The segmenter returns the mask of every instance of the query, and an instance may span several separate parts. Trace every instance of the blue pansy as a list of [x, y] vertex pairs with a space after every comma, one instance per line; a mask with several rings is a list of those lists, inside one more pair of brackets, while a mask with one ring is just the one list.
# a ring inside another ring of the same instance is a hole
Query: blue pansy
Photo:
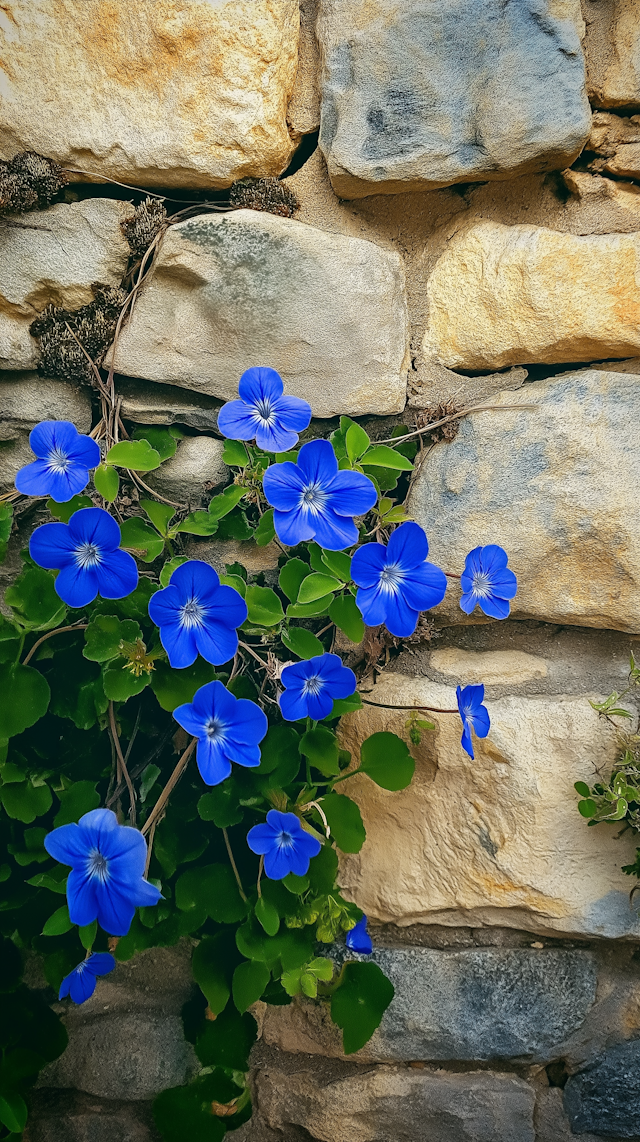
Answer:
[[105, 931], [114, 936], [125, 936], [129, 930], [137, 906], [155, 905], [161, 897], [160, 890], [143, 878], [147, 856], [147, 845], [142, 833], [132, 827], [119, 825], [115, 813], [108, 809], [96, 809], [82, 816], [77, 824], [66, 824], [55, 829], [44, 838], [44, 847], [53, 858], [72, 867], [67, 880], [67, 899], [71, 923], [81, 926], [89, 925], [96, 919]]
[[494, 544], [475, 548], [466, 557], [464, 570], [461, 577], [462, 596], [460, 602], [461, 609], [468, 614], [472, 612], [477, 603], [485, 614], [497, 619], [503, 619], [509, 616], [510, 608], [509, 601], [517, 594], [517, 577], [507, 566], [508, 556], [502, 547]]
[[359, 954], [370, 955], [373, 950], [372, 940], [367, 930], [367, 917], [363, 914], [362, 918], [357, 922], [355, 926], [346, 933], [346, 945], [349, 950]]
[[311, 415], [311, 406], [303, 399], [283, 395], [283, 381], [274, 369], [263, 367], [254, 367], [244, 372], [239, 383], [240, 399], [226, 403], [221, 409], [218, 416], [218, 429], [225, 436], [232, 439], [246, 441], [255, 438], [258, 447], [269, 452], [285, 452], [297, 444], [300, 432], [309, 426]]
[[184, 729], [198, 739], [197, 750], [197, 764], [204, 782], [209, 785], [217, 785], [231, 774], [232, 762], [248, 767], [258, 766], [260, 762], [260, 742], [267, 733], [268, 721], [262, 709], [251, 700], [237, 698], [217, 679], [197, 689], [192, 703], [183, 704], [173, 711], [173, 716]]
[[441, 603], [446, 591], [447, 580], [443, 571], [434, 564], [427, 562], [428, 542], [423, 529], [413, 522], [405, 522], [393, 532], [386, 547], [380, 543], [369, 543], [359, 548], [352, 558], [351, 575], [359, 589], [356, 595], [356, 602], [367, 625], [374, 627], [384, 623], [391, 634], [397, 637], [407, 637], [415, 631], [420, 612], [436, 606]]
[[79, 434], [75, 426], [70, 421], [42, 421], [30, 433], [29, 444], [37, 459], [18, 471], [15, 480], [16, 489], [25, 495], [36, 496], [51, 496], [57, 503], [66, 502], [85, 488], [89, 479], [89, 470], [100, 465], [100, 450], [96, 442], [88, 436]]
[[138, 580], [137, 566], [132, 556], [119, 548], [121, 537], [120, 528], [114, 519], [104, 509], [94, 507], [80, 509], [71, 516], [68, 524], [57, 522], [43, 524], [32, 533], [29, 546], [30, 555], [39, 566], [49, 569], [61, 569], [55, 581], [55, 589], [60, 598], [71, 607], [80, 608], [92, 602], [98, 594], [107, 599], [118, 599], [126, 597], [136, 588]]
[[221, 665], [233, 658], [238, 648], [237, 629], [247, 618], [247, 605], [239, 593], [232, 587], [220, 584], [219, 576], [209, 564], [199, 560], [189, 560], [175, 569], [166, 588], [155, 593], [149, 601], [149, 616], [160, 629], [161, 642], [168, 655], [171, 667], [184, 668], [192, 665], [199, 653], [207, 661], [215, 665]]
[[457, 703], [463, 727], [461, 742], [463, 749], [473, 760], [474, 752], [471, 735], [471, 727], [479, 738], [483, 738], [488, 735], [490, 727], [490, 719], [488, 711], [483, 704], [484, 696], [484, 685], [468, 685], [462, 688], [458, 685], [456, 693]]
[[357, 682], [354, 672], [343, 664], [339, 656], [332, 654], [326, 654], [283, 667], [281, 681], [286, 690], [278, 697], [281, 711], [285, 720], [294, 721], [307, 717], [318, 721], [331, 713], [334, 699], [347, 698], [355, 692]]
[[254, 826], [247, 835], [247, 841], [250, 848], [254, 853], [264, 856], [264, 867], [267, 877], [273, 880], [284, 879], [290, 872], [303, 877], [308, 871], [310, 859], [318, 854], [321, 848], [320, 842], [303, 828], [297, 815], [272, 809], [267, 814], [266, 823]]
[[81, 962], [63, 979], [59, 992], [59, 999], [70, 996], [73, 1002], [77, 1004], [83, 1003], [93, 995], [96, 985], [96, 977], [108, 974], [115, 968], [116, 961], [110, 953], [93, 953]]
[[315, 539], [320, 546], [328, 550], [341, 550], [354, 544], [358, 538], [358, 531], [353, 520], [354, 516], [364, 515], [376, 503], [377, 493], [372, 481], [363, 474], [346, 470], [340, 471], [331, 442], [324, 440], [315, 440], [302, 445], [296, 465], [290, 461], [269, 466], [264, 475], [263, 487], [266, 498], [274, 508], [274, 526], [279, 539], [288, 546], [294, 546], [301, 542]]

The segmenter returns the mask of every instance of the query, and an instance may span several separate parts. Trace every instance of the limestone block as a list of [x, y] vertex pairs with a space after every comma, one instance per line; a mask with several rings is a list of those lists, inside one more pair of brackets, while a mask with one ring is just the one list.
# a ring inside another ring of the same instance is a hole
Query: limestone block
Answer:
[[151, 487], [162, 495], [182, 504], [200, 502], [203, 496], [205, 483], [212, 489], [227, 481], [230, 471], [222, 461], [223, 441], [203, 435], [185, 438], [179, 442], [175, 455], [163, 463], [159, 469], [146, 474], [145, 481]]
[[131, 205], [111, 199], [93, 198], [69, 205], [61, 204], [23, 216], [19, 227], [2, 226], [0, 230], [0, 369], [30, 369], [38, 362], [37, 344], [29, 333], [29, 325], [50, 302], [73, 310], [93, 301], [92, 282], [119, 286], [126, 267], [130, 252], [119, 223], [131, 214]]
[[598, 1058], [595, 1063], [568, 1080], [564, 1093], [564, 1107], [570, 1122], [573, 1133], [581, 1135], [587, 1131], [593, 1131], [599, 1136], [622, 1138], [636, 1138], [640, 1133], [640, 1040], [634, 1040], [611, 1048]]
[[603, 112], [596, 112], [593, 117], [591, 134], [586, 148], [599, 156], [590, 165], [590, 169], [609, 173], [619, 177], [640, 178], [640, 116], [636, 115], [629, 118]]
[[460, 1074], [382, 1066], [334, 1074], [332, 1070], [314, 1069], [308, 1062], [300, 1066], [291, 1065], [291, 1057], [283, 1056], [281, 1062], [268, 1065], [258, 1072], [256, 1082], [258, 1109], [269, 1126], [280, 1132], [290, 1124], [302, 1127], [305, 1137], [322, 1142], [385, 1142], [400, 1138], [404, 1142], [509, 1142], [534, 1142], [533, 1116], [534, 1092], [523, 1080], [513, 1075], [496, 1074], [489, 1071]]
[[1, 157], [6, 160], [19, 150], [32, 149], [54, 158], [63, 166], [137, 185], [171, 187], [225, 187], [243, 176], [278, 176], [287, 166], [295, 144], [287, 128], [286, 113], [296, 74], [299, 19], [298, 0], [162, 0], [141, 4], [107, 4], [101, 0], [12, 0], [3, 7], [0, 28], [4, 41], [3, 101], [0, 113]]
[[430, 657], [430, 664], [434, 670], [457, 681], [463, 677], [466, 684], [501, 685], [507, 678], [512, 686], [519, 685], [536, 679], [548, 677], [548, 665], [545, 659], [525, 652], [514, 650], [476, 652], [451, 647], [434, 650]]
[[154, 1129], [150, 1107], [143, 1103], [129, 1103], [123, 1100], [105, 1100], [73, 1091], [55, 1091], [44, 1089], [30, 1093], [28, 1129], [28, 1142], [117, 1142], [156, 1142], [157, 1135]]
[[220, 406], [220, 401], [202, 394], [195, 395], [167, 385], [161, 385], [119, 378], [117, 386], [118, 397], [122, 398], [121, 413], [122, 417], [137, 424], [152, 425], [164, 425], [179, 424], [202, 430], [217, 430], [217, 416]]
[[0, 492], [11, 490], [18, 469], [34, 460], [34, 455], [29, 447], [28, 438], [31, 429], [40, 421], [46, 419], [70, 420], [83, 433], [88, 433], [91, 427], [92, 411], [89, 391], [62, 380], [41, 378], [34, 372], [0, 372]]
[[[477, 545], [495, 543], [505, 547], [519, 583], [512, 614], [549, 621], [640, 632], [640, 518], [636, 493], [640, 472], [635, 411], [640, 400], [637, 375], [585, 369], [528, 385], [523, 390], [501, 394], [494, 404], [515, 406], [515, 410], [479, 412], [462, 420], [459, 433], [453, 443], [436, 445], [421, 468], [409, 501], [410, 514], [426, 529], [430, 543], [430, 558], [448, 571], [460, 572], [467, 553]], [[458, 605], [459, 589], [452, 589], [433, 616], [445, 623], [467, 621]]]
[[409, 358], [404, 273], [400, 256], [361, 239], [332, 235], [293, 220], [243, 209], [229, 214], [198, 217], [172, 227], [165, 236], [153, 276], [141, 292], [132, 318], [117, 342], [115, 369], [125, 375], [178, 385], [224, 399], [236, 398], [239, 377], [251, 365], [267, 364], [281, 372], [286, 392], [309, 400], [316, 416], [397, 412], [404, 409]]
[[601, 3], [596, 0], [586, 0], [584, 8], [587, 22], [587, 34], [585, 43], [588, 77], [588, 90], [591, 101], [597, 108], [640, 108], [640, 13], [636, 0], [615, 0], [609, 3]]
[[[598, 720], [586, 697], [541, 696], [507, 696], [487, 703], [491, 718], [490, 736], [475, 743], [475, 761], [469, 759], [460, 746], [461, 724], [457, 714], [429, 714], [437, 726], [413, 749], [417, 772], [409, 789], [396, 793], [383, 790], [362, 774], [341, 786], [360, 806], [368, 836], [360, 854], [341, 857], [340, 882], [345, 893], [373, 919], [407, 925], [418, 922], [454, 925], [498, 925], [551, 934], [557, 932], [614, 938], [640, 934], [640, 917], [629, 908], [629, 885], [620, 868], [635, 856], [635, 838], [617, 837], [607, 826], [588, 828], [578, 812], [574, 781], [594, 781], [596, 764], [605, 773], [615, 764], [616, 729]], [[384, 674], [368, 697], [377, 703], [455, 708], [455, 687], [397, 674]], [[405, 711], [377, 710], [368, 704], [362, 712], [347, 715], [341, 722], [342, 744], [357, 760], [362, 739], [377, 730], [391, 730], [408, 741]]]
[[297, 76], [288, 110], [288, 122], [293, 130], [302, 134], [307, 134], [318, 130], [320, 122], [319, 50], [315, 32], [315, 26], [317, 15], [318, 0], [300, 0], [300, 27]]
[[488, 221], [473, 224], [454, 235], [436, 265], [428, 284], [429, 317], [422, 350], [448, 368], [487, 370], [517, 364], [585, 361], [637, 355], [640, 348], [640, 299], [636, 282], [640, 273], [640, 233], [576, 236], [535, 226], [522, 225], [510, 226]]
[[583, 25], [577, 0], [526, 0], [505, 6], [497, 0], [485, 0], [471, 5], [462, 0], [372, 0], [363, 7], [361, 0], [321, 0], [318, 33], [323, 59], [320, 145], [327, 159], [332, 185], [340, 197], [357, 198], [372, 194], [432, 189], [466, 181], [510, 178], [527, 172], [562, 169], [579, 154], [588, 135], [590, 119], [580, 35]]

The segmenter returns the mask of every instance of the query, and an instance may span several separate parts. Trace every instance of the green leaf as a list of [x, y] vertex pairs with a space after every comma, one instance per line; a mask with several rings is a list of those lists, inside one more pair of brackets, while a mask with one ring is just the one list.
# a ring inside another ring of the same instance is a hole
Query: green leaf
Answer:
[[154, 500], [140, 500], [140, 506], [143, 510], [159, 533], [165, 538], [168, 534], [170, 522], [175, 514], [175, 509], [172, 507]]
[[39, 873], [25, 882], [37, 888], [44, 888], [59, 894], [66, 894], [67, 873], [64, 869], [64, 876], [62, 880], [56, 880], [51, 874], [45, 873]]
[[0, 504], [0, 562], [3, 562], [6, 557], [8, 541], [12, 530], [13, 514], [13, 506], [9, 503], [5, 502]]
[[359, 852], [366, 838], [366, 833], [358, 805], [345, 795], [334, 793], [329, 793], [322, 798], [320, 804], [327, 818], [334, 839], [338, 847], [345, 853], [355, 853]]
[[248, 585], [246, 589], [246, 601], [248, 609], [248, 623], [267, 627], [276, 626], [284, 617], [282, 606], [279, 598], [271, 588], [254, 585]]
[[208, 506], [208, 513], [214, 520], [219, 520], [227, 515], [237, 505], [247, 492], [247, 488], [239, 485], [232, 484], [228, 487], [219, 495], [212, 498]]
[[328, 609], [334, 598], [333, 594], [328, 594], [313, 602], [304, 604], [294, 603], [290, 604], [287, 608], [286, 614], [287, 618], [297, 618], [316, 617], [328, 612]]
[[268, 509], [262, 516], [253, 536], [254, 540], [258, 546], [265, 546], [273, 541], [276, 535], [274, 523], [274, 509]]
[[113, 615], [98, 614], [93, 617], [85, 632], [85, 645], [83, 651], [83, 656], [91, 661], [100, 662], [106, 662], [120, 656], [120, 643], [125, 642], [134, 642], [142, 637], [142, 632], [138, 623], [130, 619], [121, 620]]
[[47, 630], [59, 625], [65, 617], [67, 608], [55, 591], [53, 574], [37, 566], [27, 566], [5, 592], [5, 601], [12, 609], [21, 623], [32, 630]]
[[298, 558], [287, 559], [280, 572], [279, 577], [279, 585], [281, 590], [292, 603], [297, 599], [301, 583], [306, 577], [310, 575], [310, 568], [308, 564]]
[[164, 540], [156, 530], [139, 517], [134, 516], [124, 520], [121, 529], [121, 546], [126, 550], [133, 551], [145, 562], [152, 562], [162, 551], [164, 547]]
[[343, 980], [340, 987], [331, 996], [331, 1018], [343, 1031], [343, 1045], [345, 1054], [351, 1054], [365, 1045], [379, 1025], [384, 1014], [394, 996], [394, 987], [375, 963], [349, 962], [345, 965]]
[[109, 465], [102, 463], [94, 471], [93, 479], [96, 490], [105, 501], [112, 502], [116, 499], [119, 491], [119, 475], [116, 469]]
[[138, 677], [124, 665], [118, 662], [114, 662], [104, 665], [102, 675], [102, 680], [105, 696], [111, 701], [126, 701], [131, 697], [141, 693], [151, 681], [148, 673], [144, 672]]
[[261, 774], [268, 774], [278, 770], [290, 760], [293, 753], [298, 765], [298, 746], [299, 738], [292, 726], [283, 724], [275, 725], [271, 724], [266, 735], [261, 744], [261, 759], [260, 766], [253, 772]]
[[46, 506], [52, 516], [61, 522], [68, 523], [71, 516], [78, 510], [88, 507], [94, 506], [91, 499], [85, 495], [75, 495], [68, 501], [61, 503], [56, 502], [51, 497], [47, 501]]
[[364, 622], [360, 611], [357, 606], [354, 596], [349, 593], [335, 598], [329, 608], [329, 616], [338, 628], [354, 643], [358, 643], [364, 638]]
[[408, 471], [413, 470], [413, 465], [409, 460], [394, 449], [385, 445], [373, 445], [362, 457], [361, 462], [363, 466], [372, 466], [388, 468], [393, 470]]
[[214, 667], [199, 657], [192, 666], [182, 669], [171, 668], [168, 663], [162, 660], [157, 661], [156, 667], [151, 676], [151, 687], [162, 709], [171, 712], [180, 705], [192, 702], [195, 693], [201, 686], [215, 679], [215, 671]]
[[176, 453], [177, 443], [175, 438], [167, 427], [159, 425], [137, 425], [133, 432], [133, 439], [147, 441], [153, 450], [157, 452], [162, 462], [172, 457]]
[[227, 946], [227, 941], [223, 932], [211, 937], [204, 937], [194, 949], [192, 957], [192, 971], [194, 978], [202, 990], [213, 1013], [219, 1015], [224, 1009], [230, 997], [230, 990], [228, 973], [225, 969], [225, 957], [224, 953]]
[[244, 1012], [255, 1002], [260, 998], [270, 979], [270, 970], [266, 965], [257, 961], [246, 961], [238, 965], [233, 975], [232, 988], [233, 999], [236, 1007], [240, 1013]]
[[231, 782], [227, 780], [201, 796], [197, 804], [198, 814], [203, 821], [213, 821], [218, 828], [227, 828], [239, 823], [243, 819], [244, 811], [237, 803], [237, 794]]
[[366, 451], [370, 444], [370, 438], [364, 429], [354, 422], [347, 430], [345, 440], [347, 455], [352, 463], [359, 459]]
[[76, 822], [85, 814], [100, 806], [100, 796], [97, 791], [96, 782], [82, 780], [75, 782], [66, 790], [61, 790], [58, 794], [61, 803], [61, 807], [54, 819], [54, 827]]
[[202, 1033], [198, 1036], [195, 1046], [196, 1053], [203, 1066], [220, 1066], [239, 1071], [247, 1071], [249, 1054], [257, 1036], [257, 1023], [249, 1012], [241, 1014], [230, 1006], [212, 1022], [208, 1021]]
[[106, 458], [107, 464], [119, 466], [131, 470], [144, 472], [154, 470], [160, 466], [161, 460], [159, 453], [145, 439], [136, 441], [122, 441], [113, 446], [109, 451]]
[[299, 745], [299, 751], [308, 758], [312, 764], [325, 776], [329, 777], [339, 773], [338, 754], [338, 744], [335, 734], [327, 728], [322, 726], [317, 727], [306, 732], [301, 739]]
[[255, 914], [257, 919], [268, 936], [275, 936], [279, 929], [280, 923], [280, 918], [277, 909], [262, 896], [258, 898], [255, 907]]
[[329, 720], [363, 708], [363, 704], [359, 693], [357, 691], [353, 694], [346, 698], [334, 700], [333, 707], [330, 713], [325, 720]]
[[226, 1132], [222, 1119], [214, 1116], [211, 1110], [211, 1098], [207, 1101], [203, 1096], [200, 1084], [196, 1083], [164, 1090], [155, 1099], [153, 1105], [153, 1114], [156, 1126], [165, 1142], [221, 1142]]
[[246, 902], [241, 899], [232, 869], [229, 865], [214, 864], [206, 866], [199, 866], [188, 870], [181, 875], [176, 884], [176, 905], [182, 911], [196, 910], [204, 909], [209, 917], [219, 923], [236, 923], [245, 917], [247, 910]]
[[216, 533], [218, 529], [218, 521], [205, 511], [198, 510], [189, 514], [186, 518], [177, 528], [177, 532], [205, 536], [210, 536]]
[[283, 880], [282, 882], [288, 890], [295, 895], [302, 895], [309, 887], [310, 882], [307, 876], [300, 877], [293, 873], [289, 873]]
[[12, 940], [2, 936], [0, 940], [0, 992], [6, 994], [15, 990], [18, 986], [22, 977], [23, 971], [22, 955]]
[[245, 467], [248, 463], [248, 455], [245, 446], [242, 442], [228, 439], [226, 439], [224, 445], [222, 456], [223, 461], [227, 466]]
[[78, 932], [81, 943], [84, 949], [88, 951], [92, 948], [96, 938], [97, 932], [97, 920], [94, 920], [93, 922], [87, 925], [79, 927]]
[[328, 593], [340, 589], [341, 583], [333, 577], [326, 574], [318, 573], [313, 573], [305, 578], [301, 584], [297, 601], [300, 604], [311, 603], [326, 596]]
[[246, 595], [246, 581], [237, 575], [224, 574], [219, 576], [220, 580], [220, 583], [231, 587], [239, 593], [243, 599]]
[[58, 936], [70, 931], [73, 925], [69, 917], [69, 913], [68, 906], [65, 904], [56, 910], [47, 920], [44, 925], [42, 932], [43, 936]]
[[360, 769], [382, 788], [393, 791], [404, 789], [411, 783], [415, 768], [415, 762], [406, 745], [397, 735], [389, 732], [379, 732], [372, 735], [363, 742], [361, 749], [361, 760]]
[[175, 569], [187, 561], [187, 557], [183, 556], [176, 556], [164, 564], [159, 576], [159, 579], [161, 587], [166, 587], [170, 580], [172, 574]]
[[324, 654], [324, 647], [320, 640], [307, 629], [299, 627], [291, 627], [287, 630], [283, 630], [281, 636], [284, 646], [302, 659], [307, 659]]
[[581, 815], [586, 818], [591, 818], [595, 816], [598, 810], [596, 802], [592, 799], [581, 800], [578, 804], [578, 809]]
[[0, 1096], [0, 1122], [13, 1134], [20, 1134], [24, 1131], [28, 1114], [27, 1106], [21, 1095], [16, 1090], [9, 1090], [3, 1086], [3, 1092]]
[[590, 787], [584, 782], [575, 782], [574, 787], [581, 797], [588, 797], [590, 794]]
[[37, 722], [47, 711], [51, 694], [49, 684], [39, 671], [30, 666], [5, 664], [0, 664], [0, 694], [2, 698], [0, 705], [0, 740], [6, 740], [20, 733]]
[[323, 550], [321, 558], [323, 564], [330, 573], [345, 583], [349, 581], [351, 576], [351, 557], [343, 552], [336, 552]]

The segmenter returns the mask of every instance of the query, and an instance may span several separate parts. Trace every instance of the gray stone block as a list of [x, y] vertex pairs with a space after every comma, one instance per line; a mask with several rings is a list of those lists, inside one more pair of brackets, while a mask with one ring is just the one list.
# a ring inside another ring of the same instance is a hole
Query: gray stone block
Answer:
[[594, 1064], [569, 1079], [564, 1092], [564, 1106], [574, 1134], [582, 1135], [589, 1131], [606, 1138], [637, 1140], [640, 1135], [640, 1040], [634, 1040], [611, 1048], [598, 1058]]
[[322, 0], [318, 30], [323, 57], [322, 108], [320, 142], [336, 194], [349, 198], [400, 191], [429, 189], [471, 180], [502, 179], [532, 171], [563, 169], [580, 153], [590, 130], [590, 112], [585, 89], [585, 67], [580, 43], [581, 17], [578, 3], [561, 5], [555, 0], [522, 0], [508, 4], [495, 0], [377, 0]]
[[160, 1142], [152, 1120], [151, 1105], [141, 1103], [132, 1105], [122, 1101], [109, 1101], [76, 1092], [43, 1090], [34, 1092], [30, 1099], [30, 1110], [27, 1130], [24, 1137], [29, 1142]]

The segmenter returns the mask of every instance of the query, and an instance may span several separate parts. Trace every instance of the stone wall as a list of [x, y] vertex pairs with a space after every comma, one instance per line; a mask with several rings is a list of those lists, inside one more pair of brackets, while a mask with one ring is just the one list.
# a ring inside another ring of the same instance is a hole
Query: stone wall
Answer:
[[[340, 883], [371, 918], [375, 956], [396, 986], [396, 998], [370, 1044], [347, 1061], [323, 1007], [304, 1002], [263, 1009], [253, 1071], [254, 1117], [236, 1136], [252, 1142], [558, 1142], [640, 1138], [640, 920], [621, 869], [633, 857], [634, 837], [604, 826], [589, 830], [577, 812], [573, 783], [613, 764], [616, 728], [598, 719], [588, 702], [624, 686], [629, 656], [640, 640], [640, 448], [640, 12], [634, 0], [307, 0], [158, 0], [140, 5], [94, 0], [7, 0], [0, 11], [3, 69], [0, 97], [0, 160], [35, 149], [70, 169], [70, 184], [54, 206], [0, 225], [0, 486], [5, 491], [29, 456], [28, 431], [41, 418], [71, 419], [86, 432], [96, 414], [88, 387], [38, 375], [39, 352], [28, 326], [50, 302], [74, 310], [92, 301], [92, 283], [120, 284], [130, 255], [120, 224], [132, 212], [130, 186], [163, 191], [170, 214], [191, 201], [228, 205], [228, 188], [240, 179], [278, 177], [299, 202], [294, 217], [248, 209], [197, 213], [171, 228], [112, 355], [124, 423], [179, 424], [186, 433], [157, 490], [192, 506], [228, 479], [216, 430], [216, 409], [234, 394], [240, 373], [254, 363], [277, 367], [288, 391], [311, 401], [319, 432], [344, 413], [363, 418], [372, 437], [385, 438], [394, 422], [413, 425], [443, 404], [492, 406], [462, 419], [457, 435], [422, 451], [410, 497], [410, 512], [427, 530], [433, 559], [456, 572], [469, 548], [491, 541], [505, 546], [520, 584], [510, 621], [500, 624], [462, 615], [453, 588], [421, 643], [404, 646], [372, 684], [372, 700], [443, 705], [456, 681], [485, 681], [493, 728], [471, 762], [461, 753], [453, 717], [436, 714], [436, 730], [417, 747], [416, 781], [401, 794], [354, 782], [369, 837], [360, 855], [344, 857]], [[188, 946], [147, 953], [115, 970], [81, 1009], [64, 1008], [71, 1046], [41, 1077], [27, 1134], [31, 1142], [150, 1142], [150, 1101], [159, 1090], [185, 1081], [195, 1065], [178, 1017], [190, 986]], [[193, 540], [190, 551], [218, 566], [241, 557], [253, 571], [276, 566], [269, 547], [249, 557], [235, 545]], [[366, 726], [406, 735], [403, 714], [369, 709], [343, 719], [344, 744], [357, 743]], [[10, 578], [39, 510], [19, 517], [2, 578]]]

